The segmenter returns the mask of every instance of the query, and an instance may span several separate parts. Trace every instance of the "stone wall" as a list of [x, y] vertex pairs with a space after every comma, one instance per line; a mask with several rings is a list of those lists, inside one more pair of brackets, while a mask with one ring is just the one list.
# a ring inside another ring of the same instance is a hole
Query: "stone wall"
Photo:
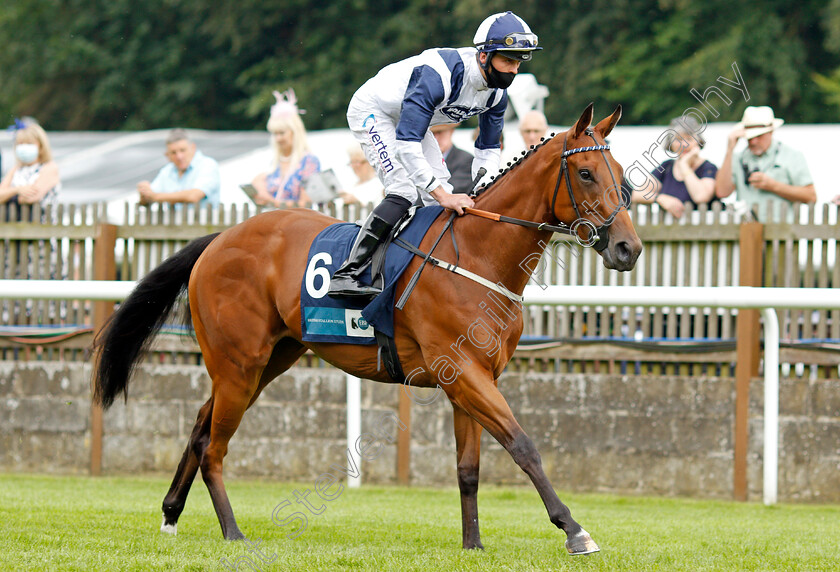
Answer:
[[[727, 378], [648, 377], [584, 374], [513, 373], [502, 376], [499, 386], [524, 429], [536, 442], [548, 475], [557, 489], [705, 497], [732, 498], [734, 380]], [[311, 482], [334, 465], [347, 467], [344, 375], [336, 370], [294, 368], [273, 382], [245, 417], [230, 446], [225, 469], [229, 478], [252, 476]], [[0, 362], [0, 467], [7, 471], [87, 473], [89, 462], [89, 364]], [[186, 366], [142, 366], [131, 384], [129, 402], [118, 401], [105, 415], [103, 466], [104, 473], [175, 472], [200, 406], [209, 397], [210, 383], [203, 368]], [[779, 499], [840, 502], [840, 380], [790, 380], [781, 381]], [[412, 483], [455, 486], [455, 453], [451, 407], [443, 396], [430, 405], [412, 404]], [[750, 406], [749, 498], [761, 499], [763, 431], [761, 379], [754, 380]], [[362, 431], [372, 432], [382, 425], [383, 415], [396, 411], [400, 387], [362, 382]], [[527, 484], [527, 479], [493, 438], [483, 434], [481, 482]], [[385, 444], [376, 459], [362, 463], [365, 482], [395, 482], [396, 444]]]
[[77, 364], [51, 362], [28, 365], [16, 362], [0, 361], [0, 467], [5, 471], [47, 472], [54, 473], [87, 473], [89, 465], [89, 452], [90, 382], [89, 369]]

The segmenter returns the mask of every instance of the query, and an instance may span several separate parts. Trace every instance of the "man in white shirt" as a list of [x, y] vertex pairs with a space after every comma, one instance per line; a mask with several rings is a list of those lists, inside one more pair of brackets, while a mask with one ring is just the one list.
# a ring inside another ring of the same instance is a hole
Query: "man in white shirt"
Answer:
[[162, 168], [152, 182], [142, 181], [137, 184], [137, 189], [140, 196], [140, 204], [146, 205], [156, 202], [210, 204], [218, 207], [220, 196], [220, 176], [218, 163], [197, 150], [196, 144], [190, 140], [185, 129], [173, 129], [167, 137], [165, 155], [170, 162]]

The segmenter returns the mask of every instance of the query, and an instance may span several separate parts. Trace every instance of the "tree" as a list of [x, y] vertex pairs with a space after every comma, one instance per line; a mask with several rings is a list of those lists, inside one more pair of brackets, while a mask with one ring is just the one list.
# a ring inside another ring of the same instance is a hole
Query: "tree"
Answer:
[[[218, 129], [264, 129], [273, 90], [295, 87], [309, 129], [345, 127], [345, 109], [354, 91], [383, 66], [431, 47], [469, 45], [478, 24], [486, 15], [508, 9], [502, 0], [216, 0], [17, 0], [0, 4], [0, 37], [8, 39], [0, 53], [0, 114], [7, 116], [35, 115], [48, 129], [145, 129], [178, 126]], [[790, 122], [838, 121], [840, 103], [840, 0], [765, 1], [735, 4], [721, 0], [690, 2], [686, 0], [520, 0], [515, 9], [540, 37], [543, 50], [522, 68], [551, 89], [545, 111], [551, 123], [570, 124], [591, 100], [606, 114], [619, 102], [625, 107], [624, 124], [663, 124], [695, 103], [688, 91], [712, 85], [718, 76], [732, 77], [731, 64], [736, 61], [749, 88], [750, 101], [733, 101], [719, 119], [737, 120], [747, 104], [770, 105]]]
[[0, 7], [0, 37], [18, 38], [0, 51], [0, 109], [15, 115], [32, 115], [53, 129], [141, 129], [179, 125], [219, 128], [230, 127], [233, 122], [224, 114], [216, 114], [218, 108], [242, 96], [233, 85], [226, 63], [209, 49], [209, 39], [202, 31], [198, 12], [175, 0], [148, 0], [140, 3], [126, 0], [20, 0]]
[[[824, 47], [827, 53], [835, 56], [840, 55], [840, 0], [831, 0], [824, 12], [823, 22], [825, 33]], [[814, 80], [827, 101], [835, 107], [834, 114], [840, 107], [840, 66], [823, 73], [819, 70], [814, 72]]]
[[701, 91], [719, 76], [732, 77], [731, 64], [736, 62], [748, 86], [750, 101], [736, 101], [721, 114], [720, 120], [738, 120], [747, 105], [772, 105], [777, 114], [795, 122], [838, 120], [837, 112], [827, 116], [823, 111], [824, 101], [811, 76], [811, 70], [824, 68], [827, 63], [821, 44], [819, 2], [770, 2], [733, 4], [719, 0], [697, 3], [679, 0], [656, 3], [663, 9], [651, 26], [649, 35], [634, 36], [628, 31], [618, 35], [620, 48], [614, 51], [614, 59], [595, 74], [606, 83], [606, 92], [613, 99], [629, 101], [627, 117], [632, 123], [664, 123], [695, 103], [688, 93], [692, 87]]

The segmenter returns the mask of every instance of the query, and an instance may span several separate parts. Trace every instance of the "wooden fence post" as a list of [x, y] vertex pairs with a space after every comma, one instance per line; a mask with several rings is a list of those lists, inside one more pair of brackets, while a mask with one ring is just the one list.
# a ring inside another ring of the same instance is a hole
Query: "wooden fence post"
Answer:
[[[759, 310], [740, 309], [738, 313], [736, 325], [736, 373], [734, 464], [733, 496], [735, 500], [746, 501], [748, 495], [747, 468], [749, 401], [750, 379], [758, 375], [760, 354], [760, 333]], [[756, 222], [747, 222], [740, 225], [739, 253], [740, 286], [761, 286], [763, 258], [763, 225]]]
[[[94, 280], [116, 280], [115, 252], [117, 229], [115, 225], [104, 223], [98, 223], [96, 230], [94, 244]], [[103, 412], [101, 406], [93, 401], [93, 375], [91, 384], [91, 418], [90, 422], [91, 438], [90, 472], [91, 476], [100, 476], [102, 469], [103, 429]], [[114, 302], [106, 301], [98, 301], [93, 303], [93, 319], [94, 335], [97, 335], [114, 311]], [[99, 356], [94, 356], [93, 364], [95, 368]]]
[[411, 399], [403, 389], [408, 386], [401, 386], [399, 393], [399, 400], [398, 411], [399, 419], [402, 424], [398, 433], [397, 450], [397, 475], [398, 483], [402, 485], [406, 485], [410, 484], [410, 457], [411, 435]]

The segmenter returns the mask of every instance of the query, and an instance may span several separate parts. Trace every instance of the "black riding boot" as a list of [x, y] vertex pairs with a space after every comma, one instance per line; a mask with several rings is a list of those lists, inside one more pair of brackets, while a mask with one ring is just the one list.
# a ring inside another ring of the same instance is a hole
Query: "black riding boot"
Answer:
[[381, 292], [380, 288], [362, 284], [358, 281], [365, 269], [370, 265], [372, 256], [378, 245], [389, 233], [394, 226], [372, 212], [365, 221], [353, 245], [349, 256], [331, 278], [328, 295], [337, 298], [369, 298], [377, 295]]

